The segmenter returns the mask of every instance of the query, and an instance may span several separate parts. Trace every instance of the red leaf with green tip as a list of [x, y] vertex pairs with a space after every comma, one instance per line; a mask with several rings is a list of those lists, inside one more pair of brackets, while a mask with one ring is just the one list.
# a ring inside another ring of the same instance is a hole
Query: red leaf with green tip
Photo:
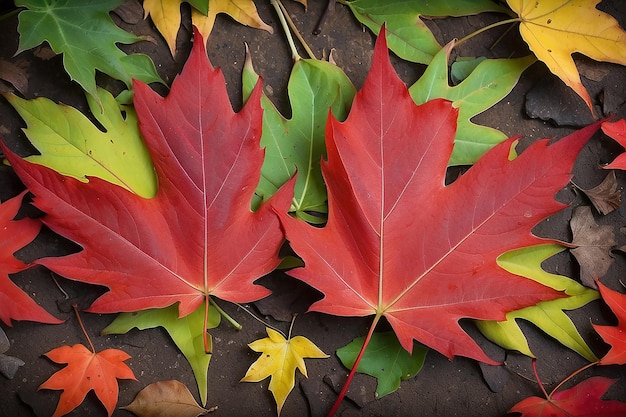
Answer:
[[[267, 204], [253, 213], [250, 209], [250, 202], [259, 179], [264, 152], [259, 146], [261, 126], [260, 88], [256, 89], [246, 106], [238, 113], [233, 112], [228, 98], [222, 73], [209, 63], [200, 35], [196, 32], [193, 50], [182, 72], [174, 81], [169, 95], [163, 98], [140, 82], [135, 82], [135, 105], [142, 134], [151, 153], [158, 179], [159, 188], [155, 198], [145, 199], [95, 177], [85, 183], [63, 176], [47, 168], [29, 163], [5, 149], [7, 157], [22, 180], [35, 195], [34, 204], [48, 214], [43, 221], [53, 230], [82, 246], [82, 251], [65, 257], [40, 259], [39, 263], [70, 279], [107, 286], [110, 290], [96, 300], [89, 310], [95, 312], [114, 312], [166, 307], [179, 301], [179, 314], [184, 317], [200, 306], [209, 295], [234, 302], [247, 302], [259, 299], [270, 293], [266, 288], [252, 284], [254, 280], [274, 269], [279, 264], [278, 251], [284, 237], [278, 219]], [[274, 205], [287, 211], [291, 198], [286, 191], [273, 196]]]
[[26, 320], [46, 323], [57, 324], [62, 322], [51, 315], [40, 306], [23, 291], [9, 279], [9, 275], [25, 270], [30, 266], [15, 258], [14, 253], [35, 239], [41, 229], [41, 223], [37, 220], [26, 218], [13, 220], [21, 206], [26, 191], [17, 196], [0, 204], [0, 320], [11, 327], [11, 320]]
[[571, 388], [551, 394], [548, 399], [537, 397], [529, 397], [516, 404], [509, 412], [521, 413], [522, 417], [623, 417], [626, 413], [626, 403], [614, 400], [602, 400], [602, 397], [615, 380], [603, 377], [591, 377]]
[[487, 153], [466, 173], [448, 187], [444, 185], [446, 168], [453, 146], [457, 112], [448, 101], [434, 100], [417, 107], [389, 62], [384, 36], [380, 36], [375, 49], [374, 62], [362, 90], [358, 92], [347, 120], [343, 124], [330, 117], [326, 136], [328, 160], [321, 163], [329, 197], [329, 219], [325, 228], [317, 228], [280, 213], [287, 237], [295, 251], [303, 258], [305, 266], [291, 271], [291, 275], [309, 284], [325, 294], [324, 298], [312, 306], [312, 310], [340, 316], [365, 316], [386, 317], [404, 348], [411, 352], [414, 339], [448, 356], [461, 355], [493, 363], [458, 323], [461, 318], [502, 320], [507, 312], [559, 297], [563, 294], [528, 279], [509, 273], [497, 265], [496, 258], [504, 252], [549, 241], [535, 236], [530, 232], [537, 223], [566, 206], [554, 200], [555, 193], [568, 184], [573, 163], [580, 149], [597, 129], [597, 124], [581, 130], [551, 145], [545, 140], [537, 141], [513, 161], [509, 160], [512, 138]]

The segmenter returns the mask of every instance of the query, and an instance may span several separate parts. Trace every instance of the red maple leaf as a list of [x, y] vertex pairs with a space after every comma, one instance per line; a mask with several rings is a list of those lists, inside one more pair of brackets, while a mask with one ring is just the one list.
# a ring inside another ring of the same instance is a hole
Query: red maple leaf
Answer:
[[592, 325], [596, 331], [607, 344], [611, 345], [611, 349], [599, 362], [600, 365], [614, 365], [612, 364], [622, 365], [626, 364], [626, 295], [610, 289], [598, 281], [598, 287], [600, 291], [602, 298], [611, 309], [618, 319], [618, 326], [610, 326]]
[[[163, 98], [141, 82], [134, 82], [134, 102], [143, 136], [152, 156], [159, 183], [158, 193], [153, 199], [144, 199], [98, 178], [91, 178], [87, 184], [61, 175], [47, 168], [29, 163], [5, 149], [5, 154], [20, 177], [35, 196], [34, 204], [48, 215], [42, 220], [53, 230], [82, 246], [82, 251], [63, 257], [42, 259], [37, 262], [70, 279], [107, 286], [110, 290], [95, 301], [88, 311], [105, 313], [166, 307], [179, 301], [179, 315], [184, 316], [197, 309], [209, 295], [233, 302], [249, 302], [266, 296], [270, 291], [252, 282], [274, 269], [279, 264], [278, 251], [284, 239], [278, 219], [267, 204], [253, 213], [250, 208], [250, 202], [259, 179], [264, 152], [260, 147], [261, 125], [260, 88], [256, 88], [251, 98], [238, 114], [232, 110], [221, 71], [210, 65], [200, 34], [196, 31], [192, 52], [182, 72], [174, 81], [168, 97]], [[274, 195], [273, 205], [287, 210], [291, 201], [287, 191]]]
[[545, 140], [536, 142], [515, 159], [508, 160], [513, 139], [494, 148], [450, 186], [444, 186], [446, 169], [453, 145], [457, 113], [449, 101], [435, 100], [416, 107], [389, 61], [384, 34], [382, 30], [375, 48], [373, 64], [362, 89], [356, 96], [348, 119], [343, 124], [331, 117], [327, 127], [326, 141], [328, 160], [321, 163], [328, 190], [329, 218], [326, 227], [316, 228], [280, 212], [290, 245], [303, 259], [306, 266], [291, 271], [291, 275], [309, 284], [325, 294], [324, 298], [313, 305], [311, 310], [342, 316], [375, 316], [373, 328], [381, 317], [386, 317], [405, 349], [411, 352], [414, 339], [448, 356], [461, 355], [493, 363], [458, 323], [461, 318], [503, 320], [507, 312], [562, 296], [557, 292], [526, 278], [511, 274], [498, 266], [496, 260], [499, 255], [510, 250], [546, 242], [530, 233], [537, 223], [562, 209], [565, 205], [554, 200], [554, 194], [568, 183], [572, 166], [579, 151], [598, 126], [590, 126], [551, 145]]
[[[614, 122], [610, 122], [606, 121], [602, 123], [602, 131], [607, 135], [616, 141], [621, 145], [626, 148], [626, 119], [621, 119]], [[617, 169], [626, 170], [626, 151], [616, 157], [614, 161], [603, 167], [606, 169]]]
[[9, 279], [9, 274], [17, 273], [30, 267], [14, 257], [14, 253], [32, 241], [39, 233], [41, 226], [41, 221], [28, 218], [14, 220], [26, 191], [0, 204], [0, 318], [6, 325], [11, 326], [11, 320], [26, 320], [54, 324], [63, 322], [54, 317], [40, 306], [19, 287]]
[[509, 412], [521, 413], [522, 417], [623, 417], [626, 413], [626, 403], [614, 400], [602, 400], [602, 396], [616, 380], [598, 376], [589, 378], [569, 389], [552, 393], [545, 398], [535, 397], [529, 397], [516, 404]]
[[38, 389], [63, 390], [53, 417], [63, 416], [71, 411], [81, 404], [89, 391], [93, 390], [107, 410], [109, 416], [111, 416], [117, 403], [119, 390], [117, 379], [136, 379], [131, 369], [123, 362], [131, 357], [119, 349], [107, 349], [97, 353], [91, 351], [81, 344], [76, 344], [72, 346], [61, 346], [45, 354], [49, 359], [57, 363], [67, 363], [68, 366], [58, 371], [42, 384]]

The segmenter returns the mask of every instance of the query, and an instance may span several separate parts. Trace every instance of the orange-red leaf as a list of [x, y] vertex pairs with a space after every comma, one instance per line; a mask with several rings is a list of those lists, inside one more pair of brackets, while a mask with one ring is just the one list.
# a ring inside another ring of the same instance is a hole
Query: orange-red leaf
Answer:
[[41, 227], [41, 221], [28, 218], [14, 220], [26, 191], [17, 196], [0, 204], [0, 320], [11, 327], [11, 320], [26, 320], [46, 323], [57, 324], [62, 322], [51, 315], [40, 306], [9, 279], [9, 275], [25, 270], [30, 266], [15, 258], [14, 253], [28, 244], [38, 235]]
[[63, 390], [53, 417], [59, 417], [65, 415], [80, 405], [89, 391], [93, 390], [107, 410], [109, 416], [113, 414], [118, 398], [118, 386], [117, 379], [136, 379], [131, 369], [123, 362], [131, 357], [119, 349], [109, 349], [96, 353], [91, 352], [83, 344], [77, 344], [73, 346], [62, 346], [52, 350], [46, 354], [49, 359], [57, 363], [65, 363], [69, 365], [58, 371], [42, 384], [38, 389]]
[[[607, 135], [616, 141], [621, 145], [626, 148], [626, 119], [621, 119], [614, 122], [608, 122], [606, 121], [602, 123], [602, 131]], [[618, 156], [613, 162], [603, 167], [609, 169], [617, 169], [626, 170], [626, 151]]]
[[282, 213], [281, 218], [292, 246], [305, 262], [305, 267], [291, 270], [291, 275], [306, 282], [326, 295], [310, 309], [335, 315], [386, 317], [404, 348], [411, 352], [414, 339], [448, 356], [462, 355], [493, 363], [459, 325], [460, 318], [503, 320], [506, 312], [560, 297], [560, 293], [528, 279], [509, 273], [497, 265], [497, 257], [507, 251], [546, 242], [530, 233], [536, 223], [565, 207], [553, 197], [571, 179], [570, 170], [580, 149], [599, 126], [588, 127], [550, 146], [547, 139], [536, 142], [514, 160], [508, 160], [513, 139], [495, 147], [451, 185], [445, 186], [446, 167], [453, 147], [457, 112], [448, 101], [434, 100], [417, 107], [389, 62], [384, 34], [378, 38], [372, 67], [362, 89], [356, 96], [348, 119], [343, 124], [331, 117], [326, 134], [328, 161], [321, 164], [328, 190], [329, 218], [325, 228], [316, 228]]
[[618, 326], [607, 326], [593, 325], [594, 328], [606, 343], [611, 345], [611, 349], [600, 361], [600, 365], [610, 365], [615, 364], [622, 365], [626, 364], [626, 295], [610, 289], [598, 281], [598, 286], [603, 299], [617, 317], [618, 319]]
[[[253, 213], [249, 206], [259, 179], [264, 153], [259, 144], [262, 126], [260, 101], [261, 89], [257, 88], [241, 111], [235, 114], [230, 105], [222, 72], [211, 67], [200, 34], [196, 31], [192, 52], [182, 72], [174, 81], [168, 96], [163, 98], [140, 81], [134, 84], [134, 102], [142, 134], [153, 159], [159, 187], [155, 198], [144, 199], [108, 182], [92, 177], [86, 184], [61, 175], [45, 167], [28, 163], [6, 149], [5, 154], [22, 180], [35, 195], [34, 204], [48, 215], [43, 220], [51, 229], [81, 245], [83, 251], [64, 257], [42, 259], [37, 262], [70, 279], [107, 286], [110, 290], [94, 302], [88, 311], [101, 312], [136, 311], [149, 308], [162, 308], [179, 302], [179, 315], [184, 316], [196, 310], [209, 295], [234, 302], [251, 302], [269, 294], [269, 290], [252, 282], [274, 269], [279, 264], [278, 251], [284, 239], [278, 219], [266, 203]], [[273, 204], [287, 210], [292, 199], [286, 191], [273, 196]]]
[[623, 417], [626, 413], [626, 403], [614, 400], [605, 400], [601, 398], [615, 380], [603, 377], [591, 377], [569, 389], [557, 392], [551, 395], [549, 399], [537, 397], [529, 397], [516, 404], [509, 412], [521, 413], [522, 417]]

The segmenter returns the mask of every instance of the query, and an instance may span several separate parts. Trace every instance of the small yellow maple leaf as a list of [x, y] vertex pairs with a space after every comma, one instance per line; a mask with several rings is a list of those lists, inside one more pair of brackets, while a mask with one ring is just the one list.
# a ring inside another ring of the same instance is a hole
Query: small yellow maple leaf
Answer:
[[[272, 33], [272, 28], [263, 21], [258, 14], [253, 0], [210, 0], [208, 8], [208, 15], [206, 16], [192, 7], [192, 23], [197, 26], [206, 43], [208, 37], [212, 30], [217, 14], [222, 13], [226, 13], [241, 24], [265, 30]], [[176, 40], [179, 28], [181, 24], [181, 14], [180, 10], [181, 4], [186, 0], [144, 0], [144, 18], [150, 16], [153, 22], [166, 41], [170, 49], [172, 56], [174, 56], [176, 51]]]
[[571, 55], [576, 52], [581, 53], [595, 60], [626, 65], [626, 33], [613, 17], [595, 8], [601, 0], [507, 0], [508, 4], [521, 20], [520, 31], [523, 38], [538, 58], [546, 64], [551, 71], [560, 78], [582, 98], [593, 113], [592, 101], [587, 91], [581, 82], [579, 74]]
[[240, 382], [258, 382], [271, 375], [269, 389], [273, 394], [276, 402], [279, 415], [287, 397], [295, 385], [295, 371], [297, 367], [306, 378], [307, 374], [304, 358], [325, 358], [329, 357], [308, 339], [302, 336], [297, 336], [287, 339], [278, 332], [270, 328], [266, 328], [269, 337], [257, 340], [248, 345], [252, 350], [263, 353], [250, 367]]

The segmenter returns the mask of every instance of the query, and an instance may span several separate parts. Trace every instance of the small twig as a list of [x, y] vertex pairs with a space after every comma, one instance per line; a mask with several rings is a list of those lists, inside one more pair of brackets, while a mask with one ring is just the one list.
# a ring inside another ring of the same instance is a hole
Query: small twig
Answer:
[[334, 12], [336, 1], [337, 0], [328, 0], [327, 6], [324, 10], [322, 15], [319, 20], [317, 25], [313, 31], [312, 34], [317, 36], [321, 33], [323, 25], [324, 25], [329, 15]]
[[89, 336], [81, 319], [78, 311], [77, 304], [73, 302], [72, 306], [74, 310], [80, 326], [91, 348], [91, 351], [95, 354], [97, 353], [96, 352], [93, 344]]
[[60, 284], [56, 278], [54, 273], [51, 273], [51, 276], [53, 280], [57, 287], [64, 296], [64, 299], [67, 300], [70, 298], [67, 292], [62, 288]]

